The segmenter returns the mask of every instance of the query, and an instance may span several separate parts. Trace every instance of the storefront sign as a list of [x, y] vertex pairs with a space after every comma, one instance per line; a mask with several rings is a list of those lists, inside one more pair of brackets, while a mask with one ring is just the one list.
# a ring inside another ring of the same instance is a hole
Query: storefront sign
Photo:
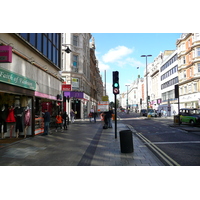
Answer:
[[65, 97], [69, 96], [71, 99], [72, 97], [79, 98], [83, 98], [83, 94], [85, 93], [81, 92], [78, 92], [73, 91], [69, 92], [64, 92], [64, 96], [67, 96]]
[[90, 97], [86, 94], [84, 93], [83, 99], [84, 97], [84, 99], [89, 101], [90, 99]]
[[36, 88], [36, 82], [32, 80], [20, 75], [10, 71], [6, 70], [2, 68], [0, 68], [0, 82], [3, 82], [9, 84], [14, 85], [25, 88], [33, 90], [37, 89]]
[[10, 46], [0, 46], [0, 63], [11, 63], [12, 61], [12, 47]]
[[55, 96], [50, 95], [43, 93], [35, 91], [34, 95], [35, 93], [35, 96], [48, 99], [57, 100], [57, 97]]
[[67, 84], [62, 84], [62, 91], [71, 91], [71, 85]]
[[72, 78], [72, 88], [75, 89], [79, 89], [79, 78]]

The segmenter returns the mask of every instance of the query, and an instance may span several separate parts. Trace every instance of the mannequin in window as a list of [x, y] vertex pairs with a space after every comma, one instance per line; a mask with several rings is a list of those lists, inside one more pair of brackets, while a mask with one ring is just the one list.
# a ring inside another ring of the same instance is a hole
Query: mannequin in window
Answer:
[[27, 130], [30, 125], [30, 110], [29, 106], [27, 106], [24, 113], [24, 127], [25, 125], [24, 133], [24, 138], [26, 138]]
[[23, 132], [22, 119], [23, 112], [23, 108], [20, 107], [20, 105], [16, 105], [18, 106], [14, 109], [14, 113], [16, 118], [16, 127], [15, 125], [16, 138], [20, 137], [19, 136], [19, 133], [22, 132]]
[[12, 138], [12, 134], [14, 126], [14, 124], [16, 121], [14, 114], [14, 110], [13, 106], [9, 106], [11, 107], [8, 109], [8, 115], [6, 119], [6, 122], [10, 124], [10, 138]]
[[7, 127], [6, 118], [8, 113], [8, 109], [6, 105], [3, 105], [1, 109], [0, 110], [0, 126], [1, 138], [4, 138], [4, 133], [8, 132], [7, 131]]

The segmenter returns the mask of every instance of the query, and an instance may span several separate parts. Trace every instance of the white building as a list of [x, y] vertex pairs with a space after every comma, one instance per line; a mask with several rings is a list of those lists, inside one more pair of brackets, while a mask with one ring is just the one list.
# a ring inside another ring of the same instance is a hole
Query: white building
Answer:
[[178, 65], [177, 54], [177, 50], [173, 50], [175, 51], [164, 52], [164, 54], [169, 53], [171, 54], [165, 57], [167, 58], [164, 59], [160, 69], [160, 75], [161, 83], [160, 81], [161, 87], [161, 96], [162, 102], [160, 103], [159, 110], [163, 108], [164, 109], [167, 111], [167, 115], [169, 116], [173, 115], [173, 111], [175, 110], [177, 114], [178, 112], [178, 103], [176, 98], [175, 97], [175, 85], [178, 84], [179, 80], [178, 79]]
[[[91, 109], [97, 110], [97, 105], [99, 100], [99, 96], [103, 96], [102, 91], [103, 93], [103, 87], [102, 80], [99, 73], [98, 67], [98, 63], [96, 59], [94, 51], [95, 47], [94, 39], [90, 33], [63, 33], [62, 36], [63, 55], [62, 76], [64, 80], [64, 84], [72, 88], [68, 91], [63, 91], [63, 95], [69, 100], [69, 104], [67, 101], [65, 108], [68, 114], [72, 108], [76, 113], [76, 118], [80, 118], [82, 119], [87, 117]], [[67, 46], [72, 51], [69, 53], [65, 53]], [[93, 40], [90, 42], [91, 38]]]

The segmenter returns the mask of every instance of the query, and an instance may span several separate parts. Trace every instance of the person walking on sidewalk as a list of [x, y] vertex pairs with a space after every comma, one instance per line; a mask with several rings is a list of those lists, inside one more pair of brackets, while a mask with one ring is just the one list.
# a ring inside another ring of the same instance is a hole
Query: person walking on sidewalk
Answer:
[[96, 111], [93, 113], [94, 123], [96, 123], [97, 112]]
[[63, 118], [62, 120], [61, 112], [59, 112], [59, 113], [56, 117], [56, 131], [57, 133], [57, 129], [59, 126], [62, 132], [62, 124]]
[[62, 115], [63, 121], [63, 126], [64, 130], [67, 130], [67, 122], [68, 116], [65, 110]]
[[91, 124], [92, 121], [93, 113], [91, 111], [88, 116], [89, 116], [89, 120]]
[[109, 110], [107, 114], [108, 120], [108, 128], [112, 128], [112, 117], [113, 111], [110, 107]]
[[50, 118], [50, 114], [46, 108], [45, 111], [45, 112], [43, 116], [44, 120], [44, 133], [41, 135], [48, 135], [49, 134], [49, 130]]
[[74, 123], [75, 111], [74, 113], [73, 109], [71, 109], [70, 114], [71, 123]]

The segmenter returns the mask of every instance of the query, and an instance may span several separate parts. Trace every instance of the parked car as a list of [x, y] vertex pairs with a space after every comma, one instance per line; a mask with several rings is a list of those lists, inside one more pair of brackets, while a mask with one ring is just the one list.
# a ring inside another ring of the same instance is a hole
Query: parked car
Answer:
[[156, 110], [152, 110], [152, 109], [148, 112], [148, 116], [149, 115], [152, 117], [158, 117], [158, 114]]
[[188, 123], [192, 125], [195, 125], [200, 124], [200, 111], [199, 109], [195, 109], [181, 108], [179, 114], [180, 112], [180, 123]]

